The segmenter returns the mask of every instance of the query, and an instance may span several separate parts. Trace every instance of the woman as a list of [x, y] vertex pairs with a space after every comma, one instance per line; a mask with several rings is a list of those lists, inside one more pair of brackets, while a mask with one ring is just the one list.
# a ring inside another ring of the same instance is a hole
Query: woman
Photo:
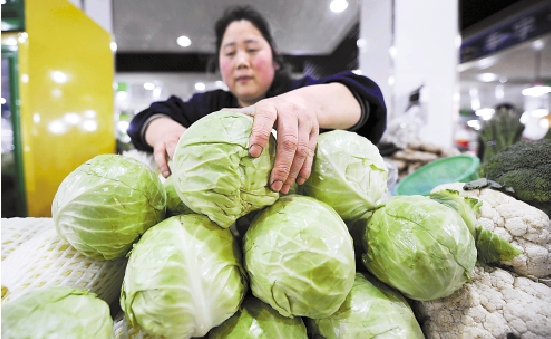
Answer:
[[230, 91], [218, 90], [195, 94], [190, 100], [186, 101], [174, 96], [165, 101], [153, 103], [145, 110], [137, 114], [129, 126], [128, 133], [135, 147], [140, 150], [153, 151], [155, 161], [163, 176], [171, 175], [166, 159], [173, 156], [176, 144], [180, 137], [193, 122], [212, 112], [227, 108], [247, 108], [254, 116], [249, 151], [252, 157], [259, 157], [274, 127], [278, 132], [278, 146], [270, 181], [272, 190], [287, 194], [294, 183], [303, 184], [310, 175], [314, 152], [320, 130], [348, 129], [368, 138], [374, 143], [378, 142], [386, 126], [386, 108], [381, 92], [377, 85], [366, 77], [347, 72], [316, 80], [310, 77], [293, 80], [283, 71], [267, 21], [251, 6], [237, 6], [227, 9], [215, 25], [216, 45], [221, 75]]

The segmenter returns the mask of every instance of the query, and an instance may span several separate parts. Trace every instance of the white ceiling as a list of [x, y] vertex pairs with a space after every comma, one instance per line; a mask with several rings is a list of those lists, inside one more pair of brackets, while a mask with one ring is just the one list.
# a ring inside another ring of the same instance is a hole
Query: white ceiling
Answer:
[[[521, 91], [537, 80], [551, 83], [551, 34], [547, 34], [487, 57], [459, 65], [459, 79], [461, 108], [469, 108], [471, 101], [471, 90], [476, 89], [482, 107], [492, 107], [497, 103], [506, 101], [513, 103], [518, 107], [522, 107], [525, 99]], [[541, 53], [541, 62], [538, 77], [536, 80], [536, 52], [533, 45], [536, 39], [544, 43]], [[496, 79], [488, 82], [481, 81], [477, 77], [484, 73], [495, 74]], [[496, 88], [502, 88], [504, 93], [503, 98], [496, 97]]]
[[[214, 52], [214, 24], [225, 8], [235, 4], [250, 4], [266, 16], [271, 26], [273, 35], [280, 53], [285, 54], [330, 54], [359, 17], [359, 0], [348, 0], [349, 6], [344, 12], [334, 13], [330, 11], [330, 0], [191, 0], [117, 0], [113, 3], [113, 28], [118, 51], [125, 52], [177, 52], [210, 53]], [[176, 42], [177, 36], [186, 35], [193, 41], [190, 47], [181, 47]]]

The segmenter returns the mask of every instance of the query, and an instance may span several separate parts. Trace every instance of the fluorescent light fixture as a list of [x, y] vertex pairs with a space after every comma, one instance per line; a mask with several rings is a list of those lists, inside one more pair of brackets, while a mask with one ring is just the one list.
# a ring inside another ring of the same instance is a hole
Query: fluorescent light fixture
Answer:
[[482, 59], [478, 61], [477, 62], [476, 64], [478, 69], [486, 69], [494, 65], [496, 62], [495, 58], [489, 57], [488, 58]]
[[536, 40], [532, 43], [533, 49], [537, 51], [541, 51], [543, 48], [545, 44], [543, 40], [539, 39], [540, 40]]
[[479, 73], [481, 74], [477, 74], [477, 79], [482, 82], [492, 82], [498, 80], [498, 75], [494, 73]]
[[198, 83], [195, 83], [194, 88], [199, 91], [201, 91], [205, 90], [206, 87], [204, 83], [200, 82], [196, 82]]
[[155, 84], [151, 82], [147, 82], [143, 84], [144, 88], [144, 89], [149, 90], [154, 90], [156, 86], [155, 85]]
[[536, 84], [532, 87], [522, 90], [522, 94], [528, 96], [539, 96], [544, 95], [548, 93], [551, 93], [551, 87], [541, 84]]
[[187, 36], [183, 35], [181, 36], [179, 36], [176, 41], [178, 45], [183, 46], [181, 47], [186, 47], [191, 45], [192, 43], [191, 39]]
[[340, 13], [344, 11], [348, 6], [348, 1], [344, 0], [333, 0], [330, 4], [330, 10], [335, 13]]

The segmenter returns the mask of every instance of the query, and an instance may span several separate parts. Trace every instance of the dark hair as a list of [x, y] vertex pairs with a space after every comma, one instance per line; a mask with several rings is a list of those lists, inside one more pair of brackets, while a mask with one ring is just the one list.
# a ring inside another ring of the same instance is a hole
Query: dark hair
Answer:
[[278, 54], [274, 39], [273, 39], [268, 21], [254, 8], [248, 5], [238, 5], [226, 8], [222, 16], [216, 22], [214, 27], [216, 42], [216, 52], [215, 56], [217, 59], [220, 53], [222, 40], [227, 27], [233, 22], [244, 20], [248, 21], [256, 27], [260, 32], [265, 40], [270, 44], [272, 51], [272, 55], [273, 61], [279, 65], [279, 70], [275, 70], [274, 79], [269, 89], [266, 94], [267, 97], [272, 97], [290, 90], [291, 84], [291, 79], [280, 54]]

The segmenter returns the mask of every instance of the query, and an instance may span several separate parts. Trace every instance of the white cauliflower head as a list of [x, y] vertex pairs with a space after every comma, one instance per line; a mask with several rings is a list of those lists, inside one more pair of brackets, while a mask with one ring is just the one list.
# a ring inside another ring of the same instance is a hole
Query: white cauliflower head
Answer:
[[506, 338], [507, 333], [512, 333], [523, 339], [551, 338], [551, 287], [531, 280], [525, 277], [520, 277], [499, 268], [482, 265], [477, 265], [471, 275], [472, 283], [468, 283], [452, 295], [432, 301], [414, 302], [414, 310], [419, 320], [427, 339], [464, 339], [487, 338]]

